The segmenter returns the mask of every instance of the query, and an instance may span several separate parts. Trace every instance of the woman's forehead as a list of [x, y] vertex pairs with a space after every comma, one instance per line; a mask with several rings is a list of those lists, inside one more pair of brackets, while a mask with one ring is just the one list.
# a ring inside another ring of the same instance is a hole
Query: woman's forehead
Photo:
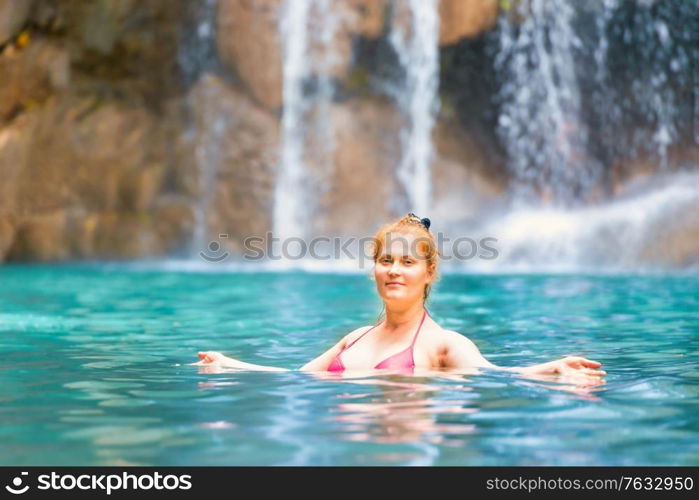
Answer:
[[420, 242], [413, 234], [397, 233], [387, 233], [382, 253], [394, 256], [412, 256], [419, 255], [420, 251]]

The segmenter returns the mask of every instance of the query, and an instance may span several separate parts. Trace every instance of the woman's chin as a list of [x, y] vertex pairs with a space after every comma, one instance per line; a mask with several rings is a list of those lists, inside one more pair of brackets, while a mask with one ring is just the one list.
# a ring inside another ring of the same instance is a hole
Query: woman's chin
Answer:
[[382, 298], [384, 302], [389, 303], [398, 303], [409, 302], [410, 298], [406, 294], [394, 291], [388, 291], [383, 294]]

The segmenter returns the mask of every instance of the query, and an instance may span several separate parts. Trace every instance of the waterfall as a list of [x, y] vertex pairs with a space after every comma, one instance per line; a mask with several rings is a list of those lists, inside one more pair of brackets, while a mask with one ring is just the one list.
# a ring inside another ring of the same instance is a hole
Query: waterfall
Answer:
[[300, 236], [304, 234], [305, 213], [303, 203], [304, 182], [305, 176], [303, 160], [303, 130], [301, 126], [305, 104], [303, 97], [303, 81], [308, 71], [306, 53], [308, 49], [307, 22], [312, 0], [286, 1], [283, 13], [281, 30], [283, 43], [283, 99], [281, 163], [276, 186], [273, 222], [273, 233], [279, 237], [290, 235]]
[[337, 63], [337, 57], [333, 50], [333, 39], [339, 24], [341, 13], [333, 9], [331, 3], [321, 0], [286, 0], [283, 7], [280, 30], [282, 35], [283, 57], [283, 97], [281, 163], [276, 183], [273, 222], [273, 232], [276, 237], [282, 238], [307, 236], [312, 225], [316, 202], [332, 167], [333, 130], [329, 110], [334, 91], [331, 75], [333, 65]]
[[493, 260], [472, 261], [468, 267], [482, 271], [555, 271], [640, 270], [645, 262], [651, 267], [666, 266], [673, 267], [671, 243], [664, 239], [677, 234], [687, 245], [696, 229], [694, 215], [699, 207], [699, 174], [688, 172], [658, 179], [649, 184], [637, 186], [633, 193], [601, 205], [585, 206], [564, 210], [554, 208], [532, 207], [511, 211], [482, 228], [482, 236], [497, 236], [498, 257]]
[[[281, 238], [306, 235], [314, 225], [315, 205], [325, 182], [332, 173], [333, 126], [329, 111], [334, 95], [332, 76], [334, 66], [340, 62], [335, 46], [335, 37], [347, 14], [340, 6], [319, 0], [286, 0], [282, 14], [281, 30], [283, 43], [283, 100], [281, 161], [276, 187], [274, 213], [274, 235]], [[424, 214], [429, 212], [432, 187], [431, 162], [433, 158], [432, 134], [437, 108], [439, 57], [438, 45], [439, 27], [437, 0], [411, 0], [393, 4], [394, 14], [390, 29], [389, 40], [397, 55], [403, 78], [399, 84], [396, 100], [404, 116], [405, 125], [401, 131], [402, 152], [396, 170], [396, 176], [405, 194], [404, 205], [393, 207], [396, 212], [403, 213], [409, 210]]]
[[[628, 39], [627, 45], [635, 44], [638, 53], [634, 55], [643, 69], [632, 85], [632, 91], [639, 110], [646, 118], [646, 133], [639, 134], [634, 146], [640, 149], [654, 149], [658, 158], [658, 166], [662, 169], [669, 167], [668, 149], [680, 138], [679, 124], [682, 120], [683, 111], [676, 88], [690, 76], [692, 63], [688, 50], [696, 50], [696, 23], [688, 20], [697, 17], [696, 2], [691, 9], [692, 2], [686, 2], [688, 16], [677, 22], [683, 11], [672, 12], [672, 2], [646, 0], [633, 13], [633, 36], [625, 34]], [[685, 40], [693, 38], [695, 46], [687, 50], [684, 46]]]
[[[215, 96], [201, 100], [204, 107], [199, 112], [211, 126], [205, 127], [190, 126], [187, 132], [194, 144], [194, 161], [197, 173], [199, 188], [199, 196], [194, 207], [194, 229], [189, 246], [189, 254], [194, 257], [209, 244], [210, 232], [208, 221], [208, 213], [212, 205], [215, 191], [215, 184], [221, 158], [221, 146], [226, 124], [226, 116], [222, 111], [211, 104], [215, 100]], [[204, 0], [189, 7], [193, 9], [191, 25], [185, 31], [178, 55], [178, 62], [183, 86], [188, 87], [195, 83], [204, 73], [217, 70], [217, 60], [215, 45], [215, 21], [217, 0]]]
[[[214, 201], [216, 186], [216, 181], [222, 156], [223, 136], [226, 130], [226, 116], [215, 104], [215, 94], [204, 98], [201, 112], [209, 121], [209, 126], [202, 130], [197, 130], [196, 144], [194, 154], [195, 163], [198, 173], [200, 195], [194, 211], [195, 224], [193, 238], [192, 255], [197, 255], [201, 251], [209, 246], [211, 237], [208, 219], [208, 215]], [[210, 93], [212, 89], [206, 89], [206, 93]]]
[[[639, 269], [643, 262], [671, 262], [662, 252], [664, 237], [690, 248], [689, 236], [696, 228], [691, 221], [699, 200], [699, 177], [690, 172], [671, 172], [692, 166], [692, 160], [671, 160], [670, 149], [682, 143], [696, 148], [687, 88], [691, 89], [691, 49], [697, 38], [683, 21], [697, 11], [688, 4], [674, 2], [602, 0], [598, 2], [578, 3], [561, 0], [525, 0], [501, 18], [496, 32], [499, 117], [497, 129], [513, 177], [506, 208], [471, 229], [474, 234], [498, 238], [499, 257], [491, 262], [468, 262], [466, 268], [486, 270], [565, 270], [605, 268]], [[637, 164], [645, 175], [621, 185], [619, 169], [626, 168], [627, 179], [634, 176], [633, 166]]]
[[215, 40], [216, 34], [215, 23], [217, 0], [200, 0], [187, 5], [191, 12], [190, 24], [183, 32], [177, 56], [178, 65], [183, 86], [188, 87], [195, 83], [202, 73], [214, 69], [217, 64], [217, 56], [215, 46]]
[[500, 98], [503, 103], [498, 122], [498, 130], [507, 151], [512, 177], [512, 190], [515, 201], [530, 201], [536, 197], [558, 201], [576, 200], [596, 182], [600, 174], [600, 165], [587, 155], [587, 128], [582, 115], [580, 90], [576, 72], [576, 51], [582, 46], [574, 27], [576, 13], [575, 4], [567, 0], [532, 0], [520, 2], [514, 15], [521, 16], [523, 20], [517, 23], [508, 16], [502, 16], [500, 23], [500, 49], [496, 63], [503, 82]]
[[624, 156], [653, 153], [658, 169], [668, 168], [668, 149], [680, 139], [678, 122], [684, 120], [676, 89], [680, 80], [688, 75], [689, 57], [685, 48], [688, 28], [667, 24], [680, 21], [682, 6], [650, 0], [627, 3], [611, 0], [578, 4], [564, 0], [524, 0], [514, 10], [500, 19], [496, 68], [500, 79], [498, 132], [506, 152], [512, 177], [512, 202], [517, 206], [544, 202], [557, 206], [579, 206], [614, 191], [615, 162]]
[[436, 0], [410, 0], [395, 4], [394, 19], [390, 39], [405, 75], [398, 101], [406, 117], [407, 124], [401, 132], [402, 156], [397, 167], [397, 176], [405, 192], [408, 210], [403, 207], [393, 207], [400, 213], [404, 213], [409, 210], [421, 214], [429, 213], [432, 193], [431, 163], [433, 155], [432, 132], [438, 105], [437, 97], [439, 72], [439, 19]]
[[[474, 225], [460, 228], [500, 239], [501, 257], [491, 265], [541, 269], [549, 266], [603, 263], [634, 266], [664, 217], [673, 222], [696, 200], [697, 192], [681, 184], [698, 182], [696, 176], [672, 176], [683, 160], [674, 153], [678, 144], [696, 139], [691, 95], [693, 29], [677, 21], [688, 18], [692, 10], [677, 2], [604, 0], [574, 3], [567, 0], [523, 0], [505, 3], [496, 28], [479, 41], [494, 50], [495, 57], [483, 63], [491, 90], [481, 91], [481, 107], [496, 124], [483, 135], [492, 133], [495, 156], [501, 151], [510, 173], [510, 192], [463, 223]], [[321, 226], [319, 204], [333, 171], [334, 131], [334, 106], [343, 106], [345, 69], [336, 72], [338, 64], [366, 64], [352, 60], [352, 52], [341, 44], [359, 36], [347, 22], [347, 5], [320, 0], [284, 0], [280, 18], [283, 89], [280, 156], [273, 208], [273, 230], [275, 238], [310, 237]], [[362, 46], [388, 48], [386, 59], [357, 68], [377, 72], [379, 86], [362, 90], [393, 97], [401, 113], [401, 153], [395, 160], [395, 179], [399, 186], [392, 212], [429, 214], [432, 203], [433, 130], [439, 105], [439, 29], [438, 0], [389, 1], [384, 33]], [[206, 111], [209, 137], [195, 150], [203, 191], [197, 213], [197, 239], [206, 237], [206, 218], [221, 152], [217, 143], [226, 126], [225, 116], [214, 107]], [[628, 187], [637, 167], [643, 173], [663, 173], [665, 177], [646, 177], [650, 186]], [[474, 50], [477, 45], [465, 40], [446, 50]], [[196, 30], [202, 37], [211, 36], [205, 22]], [[476, 116], [467, 127], [480, 125]]]

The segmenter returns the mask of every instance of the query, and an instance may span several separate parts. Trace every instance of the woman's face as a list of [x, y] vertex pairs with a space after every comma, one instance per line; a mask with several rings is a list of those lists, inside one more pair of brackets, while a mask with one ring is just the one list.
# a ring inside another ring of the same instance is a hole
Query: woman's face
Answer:
[[375, 263], [374, 276], [378, 293], [385, 302], [402, 303], [409, 303], [423, 300], [425, 285], [430, 284], [433, 278], [433, 272], [427, 266], [427, 261], [419, 254], [416, 242], [416, 237], [410, 234], [396, 233], [388, 233], [385, 247]]

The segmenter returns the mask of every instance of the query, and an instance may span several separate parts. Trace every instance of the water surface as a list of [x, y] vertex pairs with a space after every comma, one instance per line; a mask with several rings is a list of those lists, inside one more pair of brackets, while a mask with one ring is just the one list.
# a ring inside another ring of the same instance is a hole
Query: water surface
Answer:
[[573, 353], [601, 361], [608, 373], [605, 385], [587, 393], [572, 392], [558, 384], [524, 379], [508, 373], [491, 372], [448, 379], [379, 374], [350, 379], [324, 378], [304, 373], [205, 373], [190, 365], [199, 350], [217, 350], [250, 362], [297, 369], [356, 327], [374, 322], [381, 306], [366, 275], [303, 273], [206, 273], [147, 270], [123, 266], [0, 266], [0, 464], [8, 465], [699, 465], [699, 340], [699, 281], [695, 276], [453, 275], [444, 277], [432, 293], [430, 312], [443, 327], [462, 332], [474, 341], [489, 360], [500, 365], [526, 365]]

